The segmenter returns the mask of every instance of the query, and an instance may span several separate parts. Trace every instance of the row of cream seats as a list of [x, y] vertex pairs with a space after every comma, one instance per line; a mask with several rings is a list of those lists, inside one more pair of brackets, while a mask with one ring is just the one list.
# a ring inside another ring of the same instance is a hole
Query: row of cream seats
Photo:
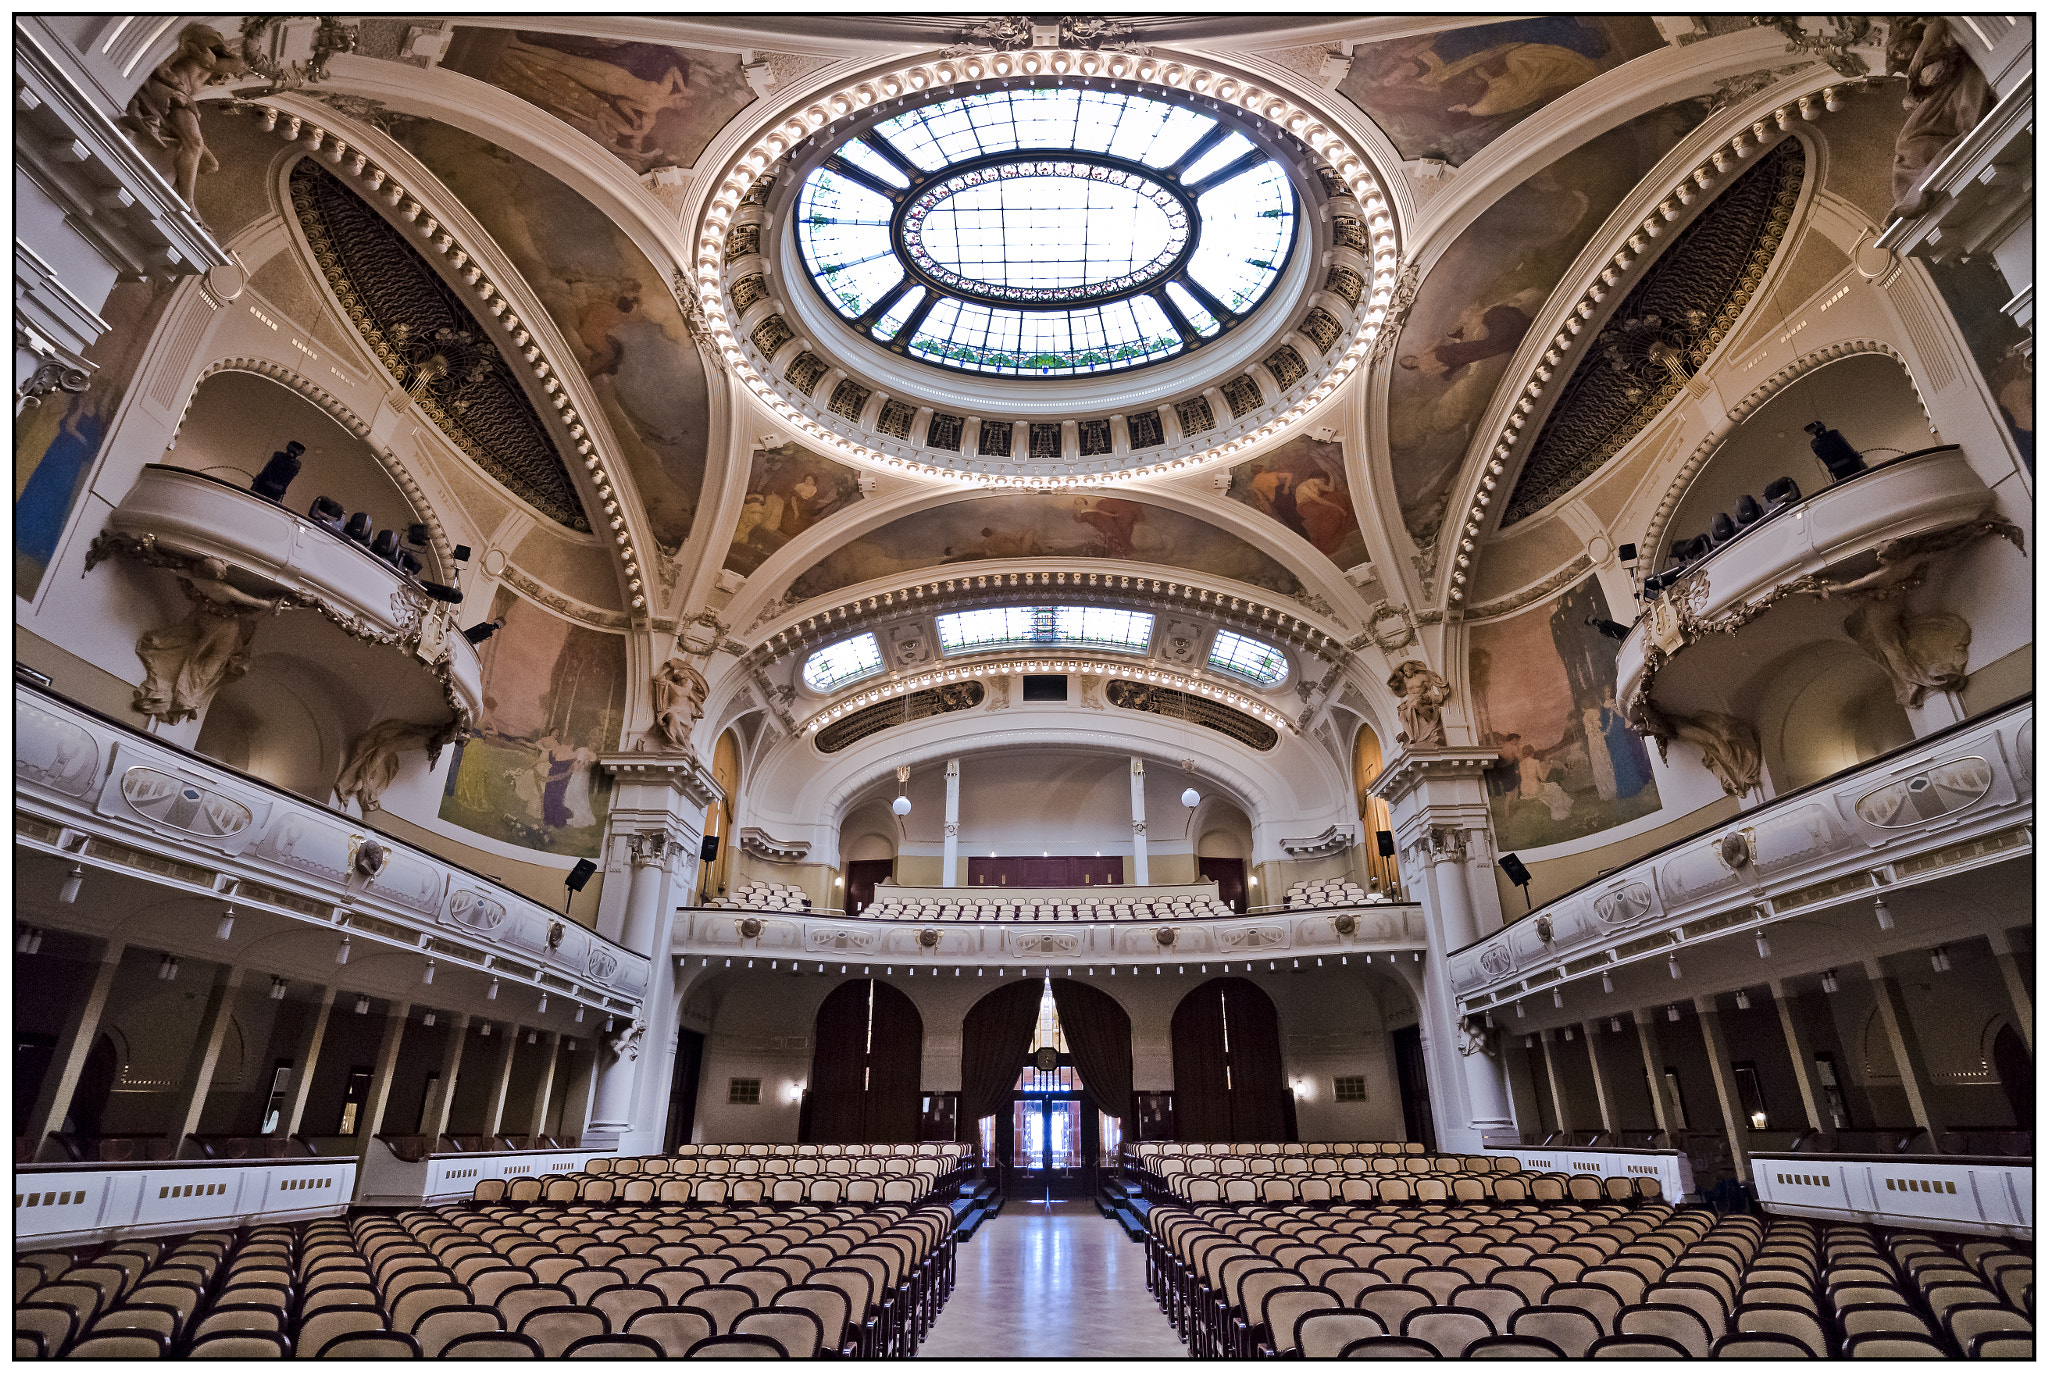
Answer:
[[925, 922], [952, 921], [1049, 921], [1082, 923], [1153, 920], [1187, 920], [1233, 915], [1228, 903], [1205, 897], [1144, 898], [1087, 898], [1064, 900], [964, 895], [952, 900], [922, 899], [914, 902], [883, 895], [861, 914], [873, 919]]

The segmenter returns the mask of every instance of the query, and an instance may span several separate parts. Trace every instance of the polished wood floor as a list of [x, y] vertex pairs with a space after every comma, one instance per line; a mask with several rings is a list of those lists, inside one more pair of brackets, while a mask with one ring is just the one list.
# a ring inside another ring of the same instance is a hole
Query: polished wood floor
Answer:
[[1025, 1203], [1013, 1200], [958, 1250], [958, 1284], [918, 1354], [930, 1358], [1181, 1358], [1188, 1353], [1145, 1287], [1145, 1251], [1087, 1201]]

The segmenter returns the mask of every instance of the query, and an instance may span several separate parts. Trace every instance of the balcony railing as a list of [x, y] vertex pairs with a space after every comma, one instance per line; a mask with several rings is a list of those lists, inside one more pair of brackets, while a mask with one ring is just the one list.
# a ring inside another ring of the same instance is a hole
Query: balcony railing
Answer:
[[2030, 698], [1954, 726], [1655, 851], [1557, 899], [1448, 958], [1448, 977], [1466, 1014], [1630, 963], [1665, 958], [1676, 945], [1735, 935], [1747, 937], [1776, 920], [2031, 852], [2033, 706]]
[[[358, 820], [102, 716], [26, 683], [16, 682], [16, 844], [87, 867], [115, 871], [195, 894], [232, 894], [235, 904], [348, 933], [354, 939], [467, 960], [508, 978], [523, 975], [603, 1011], [632, 1015], [648, 984], [649, 961], [482, 875], [380, 832]], [[384, 850], [381, 862], [366, 858], [370, 834]]]
[[1889, 542], [1954, 529], [1987, 516], [1995, 499], [1958, 447], [1949, 445], [1887, 462], [1775, 512], [1687, 569], [1652, 601], [1623, 644], [1617, 658], [1617, 700], [1631, 703], [1669, 661], [1701, 645], [1721, 640], [1808, 578]]
[[263, 580], [298, 604], [312, 605], [358, 637], [407, 648], [442, 681], [451, 704], [472, 717], [481, 711], [481, 665], [474, 646], [458, 632], [453, 609], [429, 597], [416, 580], [358, 543], [247, 490], [203, 473], [150, 463], [108, 519], [110, 533], [96, 541], [87, 567], [112, 552], [143, 553], [147, 550], [219, 559]]
[[189, 1160], [122, 1163], [98, 1162], [16, 1165], [15, 1178], [15, 1241], [23, 1246], [74, 1247], [126, 1237], [177, 1233], [266, 1222], [289, 1222], [344, 1213], [353, 1198], [357, 1173], [355, 1157], [301, 1157], [255, 1160]]

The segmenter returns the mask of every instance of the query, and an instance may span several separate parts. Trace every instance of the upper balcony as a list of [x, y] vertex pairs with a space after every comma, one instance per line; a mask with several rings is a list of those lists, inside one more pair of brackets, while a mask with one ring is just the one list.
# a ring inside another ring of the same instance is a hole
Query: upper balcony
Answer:
[[[649, 983], [649, 961], [484, 876], [374, 830], [364, 822], [98, 715], [48, 693], [17, 682], [14, 743], [17, 855], [47, 855], [46, 876], [17, 862], [23, 890], [57, 891], [58, 866], [119, 878], [106, 891], [141, 882], [168, 894], [211, 897], [238, 912], [224, 946], [213, 943], [214, 929], [172, 920], [151, 926], [152, 945], [200, 956], [230, 954], [265, 970], [303, 978], [304, 932], [323, 929], [354, 944], [360, 953], [402, 952], [421, 961], [406, 977], [412, 986], [428, 963], [531, 985], [568, 1006], [585, 1004], [600, 1014], [634, 1014]], [[96, 935], [95, 913], [120, 914], [120, 901], [79, 902], [61, 894], [54, 908], [17, 907], [17, 919], [71, 925]]]
[[147, 559], [152, 549], [189, 558], [217, 558], [235, 574], [239, 590], [264, 600], [286, 597], [286, 603], [314, 608], [355, 638], [405, 649], [439, 680], [449, 705], [472, 717], [482, 710], [481, 666], [474, 646], [458, 631], [452, 607], [428, 597], [417, 580], [357, 542], [246, 489], [206, 474], [159, 464], [149, 464], [107, 521], [115, 539], [95, 547], [94, 562], [108, 551], [133, 552]]
[[[1517, 1031], [1585, 1019], [1591, 1006], [1610, 1010], [1735, 987], [1930, 943], [1929, 931], [1956, 930], [2012, 910], [2012, 896], [1987, 869], [2032, 854], [2033, 704], [2029, 698], [1924, 738], [1641, 857], [1450, 956], [1447, 974], [1463, 1015], [1517, 1002]], [[1876, 921], [1811, 939], [1793, 937], [1781, 922], [1812, 923], [1874, 898]]]
[[[1940, 535], [1961, 531], [1987, 517], [1995, 499], [1957, 445], [1944, 445], [1884, 463], [1770, 512], [1690, 566], [1655, 597], [1618, 652], [1617, 699], [1634, 709], [1641, 702], [1674, 719], [1724, 709], [1730, 683], [1745, 678], [1761, 657], [1773, 654], [1779, 639], [1807, 637], [1807, 615], [1844, 615], [1844, 608], [1820, 609], [1823, 597], [1877, 587], [1888, 572], [1878, 550], [1893, 544], [1889, 557], [1935, 548]], [[1793, 597], [1806, 598], [1805, 615], [1792, 604], [1776, 611], [1769, 626], [1751, 624]], [[1769, 635], [1773, 646], [1760, 652], [1757, 640]]]
[[995, 898], [987, 889], [878, 887], [874, 906], [862, 914], [792, 909], [749, 911], [709, 908], [679, 911], [673, 951], [680, 955], [806, 959], [889, 958], [912, 966], [1081, 963], [1146, 966], [1204, 960], [1292, 959], [1419, 955], [1428, 948], [1420, 906], [1383, 900], [1311, 909], [1267, 908], [1236, 916], [1218, 901], [1214, 882], [1196, 885], [1017, 889]]

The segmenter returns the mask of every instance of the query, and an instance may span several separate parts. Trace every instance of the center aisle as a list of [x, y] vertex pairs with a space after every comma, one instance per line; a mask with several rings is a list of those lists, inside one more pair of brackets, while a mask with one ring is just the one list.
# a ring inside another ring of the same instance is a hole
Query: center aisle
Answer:
[[1036, 1203], [1012, 1201], [1001, 1214], [983, 1225], [957, 1252], [957, 1286], [917, 1355], [926, 1358], [1184, 1358], [1188, 1352], [1145, 1287], [1145, 1251], [1087, 1201]]

